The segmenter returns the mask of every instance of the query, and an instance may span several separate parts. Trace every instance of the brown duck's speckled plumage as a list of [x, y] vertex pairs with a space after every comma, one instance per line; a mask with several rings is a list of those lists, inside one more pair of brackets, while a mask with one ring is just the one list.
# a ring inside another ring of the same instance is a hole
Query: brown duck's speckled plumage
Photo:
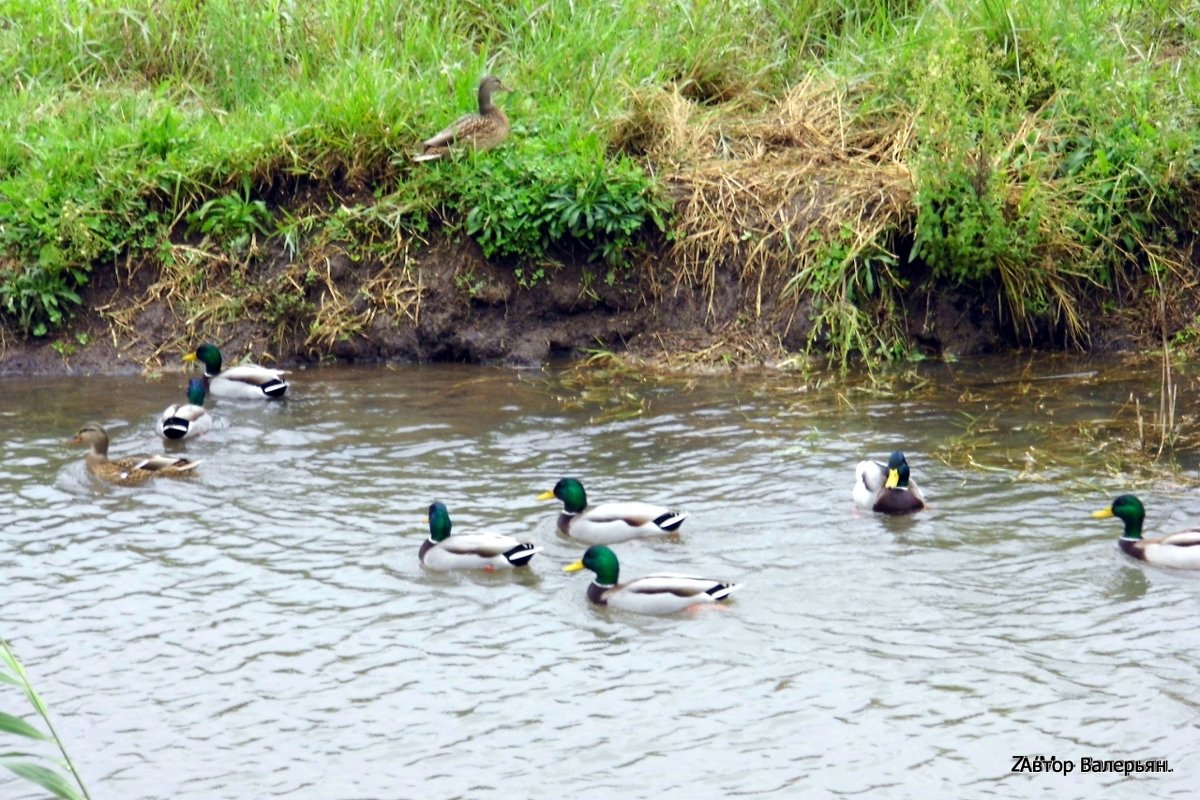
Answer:
[[423, 142], [423, 152], [412, 159], [419, 162], [438, 159], [449, 153], [452, 146], [464, 145], [477, 150], [484, 150], [494, 147], [504, 141], [509, 135], [510, 125], [506, 115], [493, 101], [493, 93], [501, 91], [510, 91], [497, 77], [488, 74], [481, 81], [478, 88], [478, 111], [461, 117], [441, 131]]
[[202, 462], [162, 455], [145, 455], [127, 456], [110, 460], [107, 455], [109, 442], [106, 432], [98, 423], [92, 422], [84, 426], [68, 442], [75, 444], [89, 444], [91, 449], [85, 459], [88, 470], [97, 477], [117, 485], [130, 486], [141, 484], [154, 476], [181, 477], [189, 474]]

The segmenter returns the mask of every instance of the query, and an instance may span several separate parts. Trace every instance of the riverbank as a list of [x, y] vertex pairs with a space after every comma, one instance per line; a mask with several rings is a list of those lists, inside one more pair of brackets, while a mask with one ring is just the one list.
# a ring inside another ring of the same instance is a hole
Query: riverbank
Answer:
[[[1200, 33], [1188, 21], [1200, 5], [1131, 13], [1127, 4], [1041, 1], [998, 13], [994, 4], [877, 6], [819, 1], [804, 19], [764, 2], [701, 11], [629, 3], [581, 17], [570, 4], [551, 2], [532, 10], [453, 3], [393, 10], [325, 0], [280, 17], [267, 6], [126, 3], [121, 10], [20, 7], [0, 21], [0, 39], [13, 79], [0, 104], [9, 123], [0, 133], [0, 372], [154, 369], [203, 340], [218, 341], [231, 356], [287, 364], [322, 361], [443, 360], [519, 364], [599, 350], [673, 367], [849, 365], [1024, 347], [1102, 349], [1190, 346], [1200, 339], [1196, 275], [1200, 198]], [[476, 81], [491, 70], [517, 89], [499, 100], [513, 122], [513, 136], [498, 149], [431, 164], [413, 164], [414, 144], [472, 105]], [[651, 12], [662, 21], [651, 30], [637, 23]]]
[[[227, 285], [212, 287], [208, 301], [174, 297], [173, 275], [150, 264], [105, 276], [86, 287], [81, 308], [64, 329], [42, 338], [27, 338], [8, 327], [0, 340], [0, 374], [106, 374], [149, 371], [171, 366], [201, 341], [217, 341], [231, 360], [249, 359], [278, 365], [446, 361], [530, 367], [554, 358], [583, 358], [604, 352], [641, 366], [683, 371], [744, 368], [797, 369], [826, 363], [827, 352], [807, 350], [813, 331], [811, 306], [756, 296], [757, 285], [723, 273], [712, 286], [654, 283], [659, 270], [646, 266], [632, 280], [613, 287], [589, 278], [588, 265], [557, 263], [536, 287], [520, 287], [510, 267], [484, 259], [478, 246], [443, 233], [432, 235], [402, 271], [384, 264], [355, 262], [342, 253], [327, 254], [321, 276], [303, 289], [301, 304]], [[1078, 349], [1052, 327], [1024, 335], [1003, 312], [1003, 297], [939, 283], [914, 273], [904, 276], [913, 288], [905, 303], [902, 336], [911, 348], [908, 358], [969, 356], [1029, 347], [1051, 350]], [[1141, 301], [1113, 313], [1093, 310], [1104, 322], [1091, 331], [1085, 350], [1144, 351], [1161, 347], [1161, 305], [1146, 286]], [[1200, 312], [1200, 292], [1178, 293], [1168, 319], [1168, 336], [1177, 337]], [[296, 269], [285, 253], [277, 252], [261, 258], [253, 278], [275, 286]], [[287, 317], [273, 310], [282, 302], [290, 305]], [[645, 259], [671, 258], [668, 250]]]

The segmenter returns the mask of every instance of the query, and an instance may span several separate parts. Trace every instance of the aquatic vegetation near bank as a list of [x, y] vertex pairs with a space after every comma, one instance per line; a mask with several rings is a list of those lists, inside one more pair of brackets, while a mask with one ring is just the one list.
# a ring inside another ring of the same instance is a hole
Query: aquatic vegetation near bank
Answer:
[[19, 688], [42, 720], [48, 734], [20, 718], [0, 711], [0, 732], [22, 737], [34, 741], [52, 741], [58, 749], [63, 765], [73, 780], [68, 780], [58, 771], [40, 762], [50, 760], [46, 755], [28, 752], [6, 752], [0, 755], [0, 764], [19, 776], [40, 786], [63, 800], [89, 800], [90, 796], [65, 747], [51, 723], [46, 706], [29, 681], [25, 671], [5, 640], [0, 638], [0, 682]]
[[[821, 419], [795, 447], [803, 451], [828, 438], [840, 439], [847, 433], [826, 421], [840, 418], [875, 426], [862, 414], [884, 402], [924, 420], [938, 419], [935, 438], [930, 439], [923, 421], [910, 425], [929, 455], [963, 475], [981, 475], [993, 483], [1013, 483], [1069, 480], [1085, 492], [1095, 491], [1107, 476], [1132, 488], [1161, 482], [1188, 486], [1200, 484], [1190, 463], [1200, 447], [1200, 405], [1190, 399], [1200, 395], [1200, 379], [1191, 370], [1182, 375], [1179, 355], [1159, 353], [1102, 359], [1095, 368], [1086, 358], [1040, 354], [1016, 368], [1012, 359], [1001, 359], [999, 372], [1020, 375], [997, 380], [987, 360], [965, 364], [931, 361], [847, 373], [835, 367], [792, 369], [741, 367], [720, 380], [744, 381], [747, 393], [757, 399], [769, 398], [779, 417]], [[651, 415], [666, 386], [673, 394], [696, 392], [717, 368], [700, 371], [692, 364], [649, 362], [626, 354], [597, 350], [554, 377], [550, 388], [564, 410], [587, 410], [593, 423], [606, 423]], [[743, 420], [747, 427], [762, 425], [764, 434], [778, 424], [776, 417]], [[1158, 391], [1148, 391], [1158, 373]]]

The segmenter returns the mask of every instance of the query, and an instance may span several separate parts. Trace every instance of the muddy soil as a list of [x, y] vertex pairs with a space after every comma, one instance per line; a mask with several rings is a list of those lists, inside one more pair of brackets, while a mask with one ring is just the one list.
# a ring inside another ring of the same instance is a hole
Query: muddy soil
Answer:
[[[168, 300], [146, 300], [146, 291], [163, 277], [153, 263], [126, 270], [96, 270], [67, 329], [52, 337], [27, 340], [10, 327], [0, 330], [0, 374], [76, 374], [138, 372], [172, 364], [202, 340], [218, 343], [230, 363], [245, 357], [278, 365], [342, 362], [346, 363], [447, 361], [532, 367], [558, 357], [577, 357], [596, 350], [626, 353], [651, 361], [685, 363], [695, 366], [776, 366], [806, 348], [812, 325], [808, 305], [757, 294], [759, 288], [719, 274], [716, 286], [704, 288], [654, 280], [673, 271], [661, 263], [670, 253], [651, 254], [628, 280], [609, 286], [587, 264], [559, 263], [544, 268], [545, 277], [529, 288], [518, 284], [512, 265], [488, 262], [473, 242], [435, 234], [405, 268], [420, 278], [419, 302], [404, 311], [359, 298], [354, 309], [370, 321], [352, 333], [315, 344], [304, 319], [270, 323], [252, 308], [244, 315], [218, 324], [193, 325]], [[996, 286], [992, 291], [933, 284], [919, 269], [910, 269], [905, 323], [910, 342], [926, 355], [974, 355], [1032, 345], [1054, 349], [1084, 346], [1108, 351], [1146, 346], [1146, 314], [1130, 314], [1095, 325], [1088, 343], [1068, 342], [1054, 326], [1028, 332], [1015, 329]], [[331, 258], [328, 273], [333, 284], [312, 287], [308, 299], [318, 307], [333, 291], [354, 298], [368, 276], [388, 267]], [[288, 266], [285, 253], [268, 253], [258, 275], [280, 274]]]

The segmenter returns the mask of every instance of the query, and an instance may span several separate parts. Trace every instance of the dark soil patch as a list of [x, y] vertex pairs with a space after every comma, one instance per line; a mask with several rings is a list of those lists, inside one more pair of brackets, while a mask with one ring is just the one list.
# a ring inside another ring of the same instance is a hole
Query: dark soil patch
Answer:
[[[263, 308], [251, 307], [235, 318], [195, 325], [170, 297], [147, 300], [147, 294], [164, 276], [152, 262], [95, 272], [69, 328], [54, 337], [27, 340], [10, 328], [1, 330], [0, 374], [77, 374], [135, 372], [171, 364], [202, 340], [217, 342], [231, 362], [243, 357], [283, 365], [334, 361], [349, 363], [444, 361], [525, 366], [596, 350], [620, 352], [669, 366], [775, 366], [808, 347], [812, 326], [809, 304], [767, 294], [736, 265], [716, 271], [714, 284], [703, 287], [661, 281], [673, 271], [649, 257], [628, 280], [608, 286], [587, 263], [556, 263], [543, 266], [544, 276], [531, 286], [520, 286], [512, 265], [487, 261], [473, 242], [438, 233], [412, 256], [406, 274], [417, 276], [420, 289], [416, 306], [400, 308], [364, 295], [364, 286], [399, 270], [386, 264], [357, 262], [336, 253], [325, 259], [329, 278], [305, 290], [309, 306], [321, 309], [336, 294], [361, 325], [314, 343], [312, 312], [270, 323]], [[988, 290], [932, 284], [919, 268], [909, 265], [905, 309], [908, 340], [930, 356], [992, 353], [1029, 345], [1054, 349], [1082, 346], [1103, 350], [1146, 348], [1161, 344], [1161, 312], [1152, 301], [1129, 302], [1154, 295], [1145, 287], [1127, 286], [1122, 314], [1105, 313], [1100, 297], [1087, 312], [1094, 321], [1090, 342], [1067, 342], [1054, 326], [1020, 332], [1006, 311], [998, 286]], [[1200, 294], [1194, 292], [1176, 297], [1166, 311], [1169, 336], [1200, 314]], [[257, 258], [250, 279], [267, 287], [294, 266], [282, 251]]]

